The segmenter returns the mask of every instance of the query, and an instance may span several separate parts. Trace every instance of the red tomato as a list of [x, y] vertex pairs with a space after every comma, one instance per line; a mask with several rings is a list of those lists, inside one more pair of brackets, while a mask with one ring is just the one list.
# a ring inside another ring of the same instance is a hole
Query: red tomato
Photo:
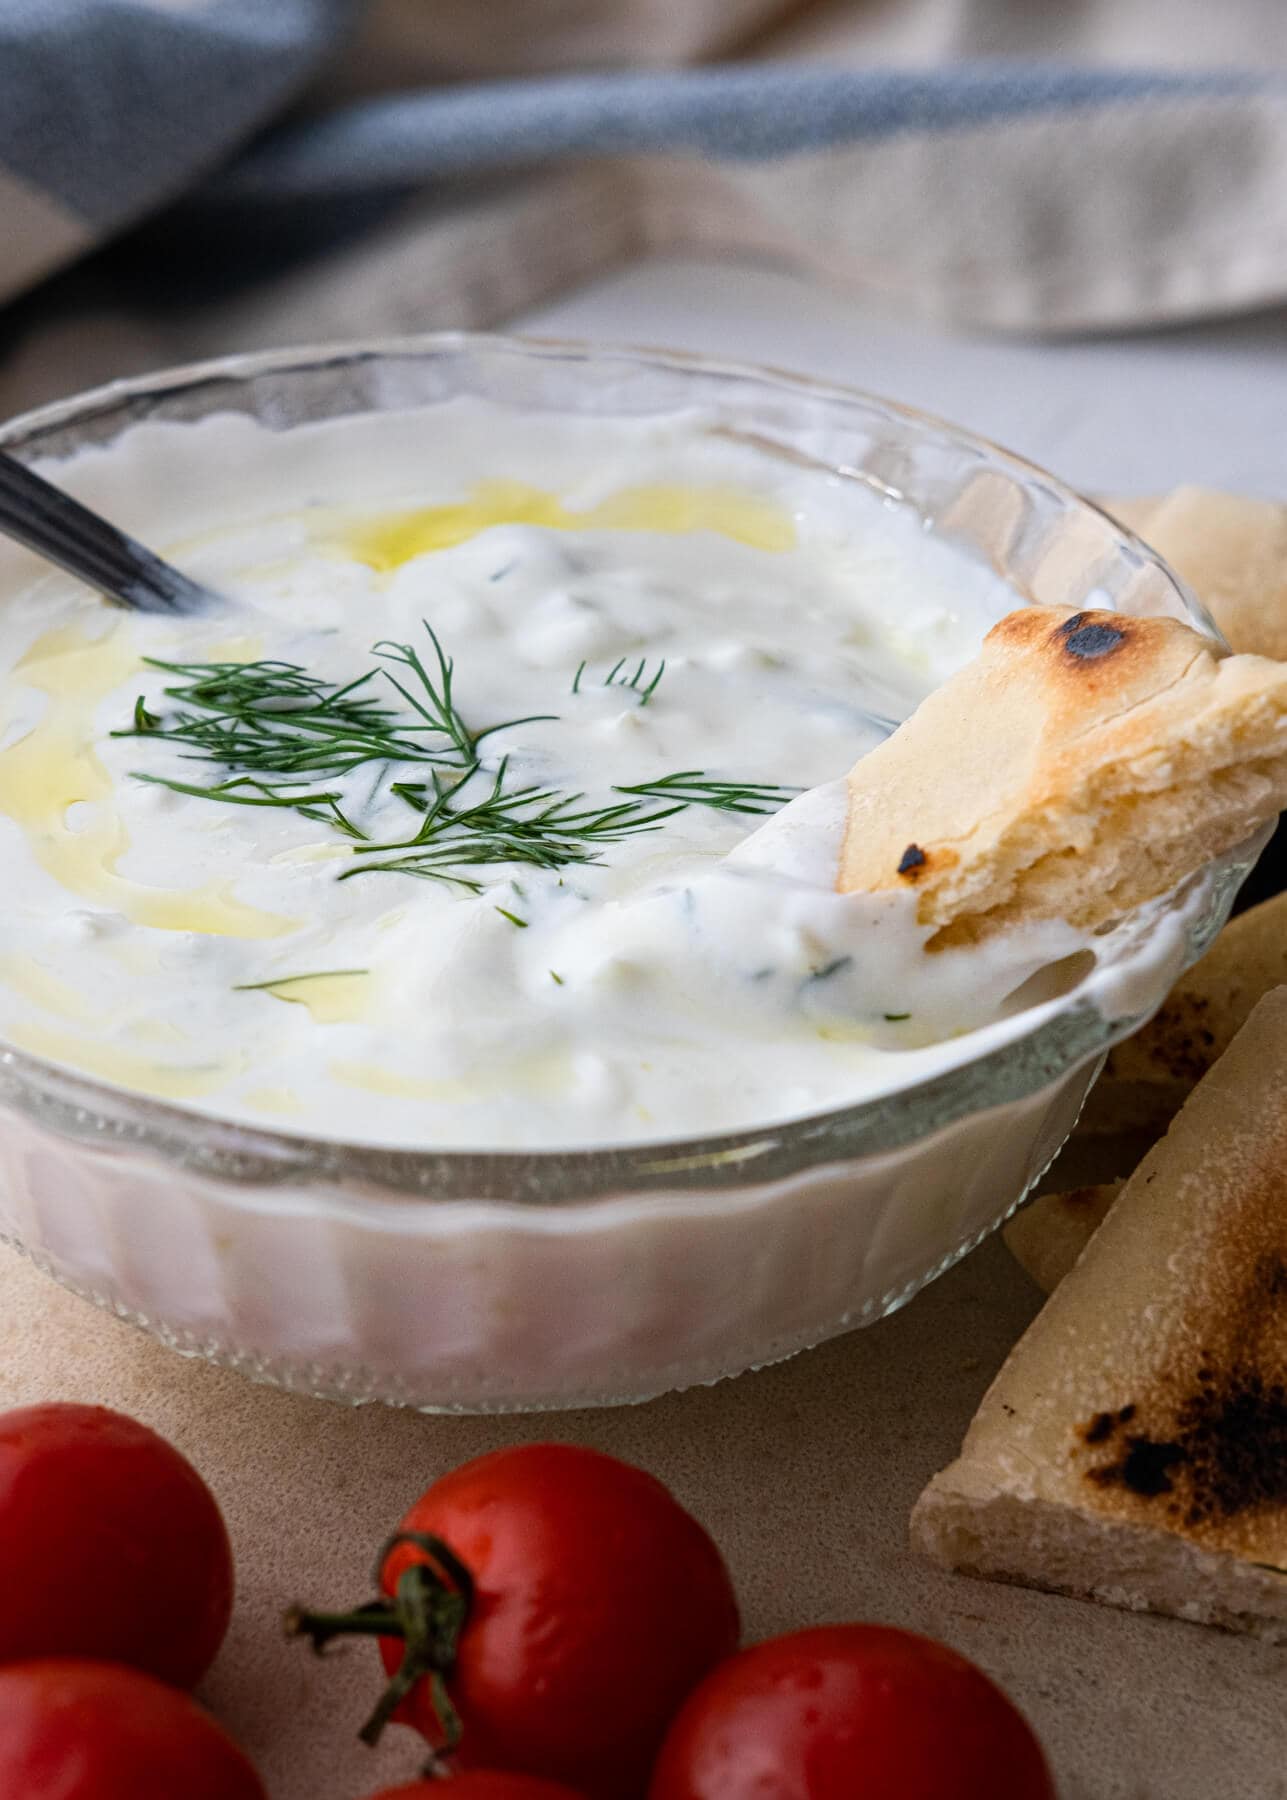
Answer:
[[0, 1663], [51, 1656], [79, 1656], [129, 1664], [181, 1687], [192, 1686], [208, 1668], [224, 1636], [232, 1608], [233, 1568], [228, 1536], [216, 1502], [194, 1468], [160, 1436], [131, 1418], [98, 1406], [47, 1403], [0, 1415]]
[[563, 1784], [521, 1774], [482, 1770], [460, 1774], [447, 1780], [434, 1779], [418, 1781], [370, 1796], [370, 1800], [583, 1800], [583, 1796]]
[[976, 1667], [943, 1645], [904, 1631], [876, 1625], [842, 1625], [802, 1631], [748, 1648], [716, 1669], [690, 1697], [668, 1734], [654, 1772], [648, 1800], [1008, 1800], [1055, 1800], [1054, 1786], [1040, 1746], [1026, 1721], [1004, 1694]]
[[[710, 1537], [653, 1477], [601, 1453], [556, 1443], [503, 1450], [470, 1462], [434, 1483], [404, 1518], [400, 1532], [429, 1535], [446, 1554], [395, 1540], [379, 1571], [384, 1594], [402, 1596], [421, 1583], [423, 1605], [439, 1614], [437, 1635], [447, 1691], [464, 1727], [450, 1766], [515, 1770], [568, 1782], [596, 1800], [634, 1800], [646, 1790], [647, 1774], [667, 1725], [694, 1683], [736, 1646], [740, 1624], [730, 1578]], [[450, 1742], [440, 1718], [446, 1710], [428, 1680], [419, 1680], [395, 1715], [440, 1748]], [[296, 1614], [295, 1627], [320, 1644], [348, 1629], [380, 1630], [369, 1612], [363, 1617]], [[381, 1651], [391, 1673], [403, 1659], [403, 1642], [382, 1636]], [[379, 1712], [365, 1734], [378, 1734]]]
[[227, 1734], [185, 1694], [137, 1671], [109, 1663], [51, 1659], [0, 1667], [0, 1800], [228, 1800], [267, 1800], [264, 1788], [248, 1760]]

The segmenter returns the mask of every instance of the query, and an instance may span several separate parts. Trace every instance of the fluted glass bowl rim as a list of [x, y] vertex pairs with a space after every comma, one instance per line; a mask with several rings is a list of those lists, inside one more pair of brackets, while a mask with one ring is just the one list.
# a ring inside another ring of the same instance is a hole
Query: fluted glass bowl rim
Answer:
[[[346, 1195], [411, 1207], [463, 1200], [555, 1209], [594, 1199], [698, 1189], [714, 1194], [780, 1180], [805, 1170], [897, 1151], [972, 1114], [1026, 1098], [1101, 1055], [1140, 1023], [1140, 1018], [1108, 1019], [1075, 991], [1054, 1014], [1000, 1046], [937, 1075], [869, 1099], [753, 1128], [621, 1145], [510, 1150], [393, 1148], [226, 1120], [133, 1092], [28, 1053], [0, 1039], [0, 1102], [63, 1138], [143, 1149], [169, 1164], [257, 1191], [313, 1187], [312, 1205], [344, 1204]], [[108, 384], [19, 415], [0, 427], [0, 447], [38, 454], [41, 437], [134, 404], [144, 406], [212, 382], [251, 382], [259, 376], [476, 351], [586, 363], [604, 361], [760, 384], [780, 392], [860, 404], [981, 457], [1023, 485], [1038, 482], [1074, 511], [1083, 510], [1109, 525], [1117, 549], [1161, 574], [1184, 617], [1216, 643], [1222, 642], [1206, 611], [1158, 556], [1102, 508], [1036, 464], [934, 415], [858, 388], [759, 364], [666, 349], [497, 334], [434, 332], [222, 356]], [[1209, 887], [1188, 947], [1191, 962], [1216, 933], [1269, 828], [1194, 879]]]

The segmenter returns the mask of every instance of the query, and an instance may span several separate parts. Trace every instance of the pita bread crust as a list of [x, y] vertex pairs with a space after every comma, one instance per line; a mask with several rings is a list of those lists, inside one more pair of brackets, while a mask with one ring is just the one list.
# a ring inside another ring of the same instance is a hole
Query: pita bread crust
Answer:
[[1015, 922], [1056, 917], [1091, 929], [1172, 888], [1220, 852], [1241, 842], [1287, 803], [1287, 667], [1256, 656], [1217, 657], [1197, 633], [1171, 619], [1031, 606], [1011, 613], [990, 631], [977, 658], [930, 695], [894, 735], [858, 763], [849, 774], [849, 812], [837, 886], [842, 892], [909, 888], [917, 894], [917, 919], [937, 929], [929, 947], [975, 940]]
[[1200, 596], [1234, 650], [1287, 659], [1287, 506], [1186, 485], [1155, 505], [1134, 528]]
[[1115, 497], [1101, 500], [1102, 507], [1130, 530], [1147, 541], [1149, 524], [1163, 502], [1159, 497]]
[[1110, 1209], [1123, 1184], [1114, 1182], [1041, 1195], [1024, 1207], [1003, 1229], [1004, 1241], [1022, 1268], [1048, 1294], [1054, 1291], [1075, 1264]]
[[1133, 1036], [1110, 1051], [1104, 1071], [1092, 1091], [1077, 1129], [1080, 1134], [1111, 1134], [1148, 1130], [1161, 1134], [1203, 1073], [1222, 1055], [1261, 997], [1287, 981], [1287, 893], [1279, 894], [1231, 920], [1202, 959], [1183, 975], [1152, 1020]]
[[912, 1514], [914, 1544], [941, 1562], [970, 1572], [1243, 1628], [1287, 1642], [1287, 1089], [1287, 988], [1263, 998], [1236, 1039], [1135, 1173], [1085, 1252], [1007, 1360], [970, 1426], [959, 1460], [932, 1480]]

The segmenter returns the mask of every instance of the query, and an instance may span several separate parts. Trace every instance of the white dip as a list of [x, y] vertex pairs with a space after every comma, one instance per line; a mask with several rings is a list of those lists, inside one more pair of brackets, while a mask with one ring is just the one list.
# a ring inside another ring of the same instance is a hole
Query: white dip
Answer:
[[[1007, 997], [1081, 942], [1063, 927], [928, 957], [902, 894], [878, 903], [833, 892], [848, 766], [965, 658], [1018, 597], [987, 570], [854, 482], [829, 481], [720, 434], [695, 413], [642, 421], [552, 421], [458, 400], [428, 413], [369, 417], [275, 434], [229, 415], [194, 426], [139, 426], [108, 451], [82, 453], [55, 473], [228, 595], [225, 609], [187, 622], [126, 615], [13, 551], [0, 565], [0, 1037], [44, 1058], [223, 1116], [346, 1139], [406, 1145], [496, 1147], [676, 1138], [763, 1124], [899, 1088], [978, 1053], [972, 1033], [1015, 1012]], [[290, 778], [248, 756], [238, 768], [161, 735], [197, 717], [188, 676], [146, 667], [143, 659], [233, 665], [234, 695], [266, 658], [335, 684], [384, 668], [363, 690], [437, 760], [363, 760]], [[375, 652], [378, 641], [411, 646], [441, 681], [426, 621], [455, 665], [451, 698], [468, 733], [535, 713], [476, 744], [477, 774], [455, 787], [465, 753], [415, 711], [387, 675], [425, 702], [416, 672]], [[781, 811], [782, 795], [751, 793], [752, 813], [693, 803], [640, 831], [679, 775], [724, 799], [750, 787], [811, 790]], [[456, 813], [498, 793], [507, 806], [400, 851], [423, 827], [435, 772]], [[247, 806], [185, 795], [138, 775], [208, 787], [256, 771], [276, 792], [240, 785]], [[586, 816], [634, 803], [624, 836], [585, 835]], [[517, 821], [538, 851], [495, 861], [498, 837]], [[584, 817], [561, 832], [532, 819], [550, 805]], [[127, 737], [137, 696], [159, 729]]]

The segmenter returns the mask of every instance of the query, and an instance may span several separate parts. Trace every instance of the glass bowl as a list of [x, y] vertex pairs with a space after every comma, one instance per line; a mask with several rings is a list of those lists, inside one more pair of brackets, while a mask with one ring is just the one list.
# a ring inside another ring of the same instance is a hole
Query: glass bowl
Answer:
[[[1261, 841], [1223, 858], [1140, 924], [1162, 947], [1115, 1017], [1081, 990], [1036, 1010], [951, 1072], [877, 1099], [750, 1131], [613, 1149], [455, 1152], [388, 1150], [229, 1123], [135, 1094], [0, 1044], [0, 1233], [60, 1280], [176, 1346], [308, 1393], [445, 1410], [537, 1409], [633, 1401], [772, 1361], [889, 1313], [1010, 1215], [1067, 1137], [1107, 1048], [1139, 1025], [1222, 925]], [[216, 413], [247, 413], [275, 432], [318, 419], [435, 405], [467, 393], [538, 413], [642, 416], [702, 407], [725, 432], [835, 483], [857, 483], [919, 513], [927, 529], [971, 547], [1031, 601], [1175, 615], [1214, 637], [1209, 620], [1164, 565], [1111, 519], [1049, 476], [960, 429], [871, 396], [775, 372], [666, 353], [449, 335], [234, 357], [116, 385], [30, 413], [0, 430], [0, 444], [27, 461], [114, 443], [138, 421], [194, 422]]]

